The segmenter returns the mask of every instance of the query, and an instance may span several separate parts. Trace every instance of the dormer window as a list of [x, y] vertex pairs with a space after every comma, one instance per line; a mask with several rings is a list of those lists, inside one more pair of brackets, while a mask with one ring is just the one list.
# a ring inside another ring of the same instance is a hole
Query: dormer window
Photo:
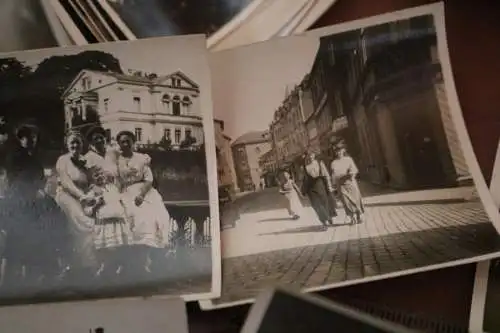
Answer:
[[181, 80], [178, 78], [173, 77], [172, 80], [172, 86], [175, 87], [180, 87], [181, 85]]

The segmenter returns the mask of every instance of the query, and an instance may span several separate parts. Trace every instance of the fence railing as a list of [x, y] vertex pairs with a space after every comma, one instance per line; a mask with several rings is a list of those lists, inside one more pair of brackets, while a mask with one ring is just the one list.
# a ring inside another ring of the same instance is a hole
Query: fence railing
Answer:
[[207, 200], [199, 200], [197, 201], [166, 201], [165, 205], [170, 215], [171, 221], [168, 234], [170, 235], [169, 247], [176, 248], [180, 246], [189, 247], [211, 247], [211, 236], [212, 222], [210, 216], [210, 208]]

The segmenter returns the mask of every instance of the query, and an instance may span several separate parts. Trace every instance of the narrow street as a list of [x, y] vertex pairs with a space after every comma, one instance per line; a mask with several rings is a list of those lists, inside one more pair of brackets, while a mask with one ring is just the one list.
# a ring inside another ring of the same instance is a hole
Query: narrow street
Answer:
[[[217, 304], [251, 298], [265, 285], [272, 282], [297, 284], [301, 287], [312, 287], [447, 262], [500, 250], [496, 231], [490, 222], [480, 202], [471, 189], [461, 188], [453, 190], [393, 194], [365, 198], [366, 207], [365, 222], [358, 225], [344, 225], [345, 213], [339, 204], [337, 223], [323, 232], [311, 206], [305, 206], [300, 220], [292, 220], [287, 215], [284, 198], [274, 188], [248, 194], [239, 198], [234, 206], [241, 209], [234, 226], [223, 230], [222, 237], [224, 255], [223, 268], [223, 289], [221, 299], [217, 300]], [[236, 217], [235, 212], [226, 212], [225, 217]]]

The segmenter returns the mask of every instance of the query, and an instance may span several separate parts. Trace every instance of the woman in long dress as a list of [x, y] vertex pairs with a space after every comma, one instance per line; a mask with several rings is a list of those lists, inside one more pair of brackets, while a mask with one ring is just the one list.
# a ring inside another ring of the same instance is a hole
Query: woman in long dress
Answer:
[[323, 227], [323, 229], [326, 229], [328, 225], [333, 225], [336, 214], [334, 207], [330, 207], [331, 200], [328, 197], [332, 195], [333, 189], [329, 173], [323, 162], [317, 159], [314, 153], [310, 152], [305, 155], [305, 175], [302, 190], [303, 195], [307, 195], [315, 212]]
[[346, 218], [353, 223], [359, 223], [363, 222], [364, 206], [361, 194], [356, 177], [358, 173], [358, 169], [354, 161], [346, 152], [345, 145], [341, 142], [334, 145], [335, 157], [331, 164], [332, 179], [333, 178], [337, 187], [339, 195], [344, 207], [346, 214]]
[[296, 220], [300, 218], [300, 214], [302, 210], [302, 205], [300, 201], [299, 196], [300, 191], [294, 181], [291, 177], [290, 173], [285, 170], [282, 174], [283, 179], [282, 182], [280, 192], [286, 197], [287, 201], [287, 208], [288, 212], [292, 219]]
[[127, 215], [132, 216], [132, 232], [134, 245], [139, 249], [142, 255], [139, 260], [140, 270], [148, 273], [151, 272], [150, 263], [153, 249], [164, 249], [168, 242], [168, 233], [170, 221], [170, 217], [168, 212], [159, 193], [153, 186], [153, 175], [150, 165], [150, 158], [148, 155], [136, 152], [133, 149], [136, 139], [134, 134], [128, 131], [122, 131], [116, 136], [121, 153], [118, 158], [118, 177], [122, 191], [122, 199], [126, 207]]
[[93, 230], [95, 222], [94, 218], [86, 214], [83, 207], [89, 201], [94, 199], [93, 196], [88, 194], [90, 183], [88, 172], [87, 162], [82, 155], [83, 149], [83, 140], [80, 134], [76, 132], [68, 133], [66, 140], [67, 153], [59, 157], [56, 164], [56, 170], [59, 184], [55, 194], [56, 201], [68, 219], [68, 225], [72, 258], [70, 266], [70, 275], [81, 283], [90, 282], [95, 276], [98, 270], [99, 266], [95, 251]]
[[93, 212], [95, 218], [94, 235], [94, 242], [100, 261], [100, 267], [97, 275], [113, 277], [120, 274], [127, 262], [127, 257], [126, 248], [132, 244], [132, 236], [129, 223], [122, 202], [117, 177], [118, 173], [116, 159], [118, 153], [114, 147], [107, 146], [105, 130], [102, 127], [96, 126], [89, 130], [86, 136], [89, 145], [89, 149], [85, 156], [89, 170], [91, 170], [91, 191], [102, 200]]

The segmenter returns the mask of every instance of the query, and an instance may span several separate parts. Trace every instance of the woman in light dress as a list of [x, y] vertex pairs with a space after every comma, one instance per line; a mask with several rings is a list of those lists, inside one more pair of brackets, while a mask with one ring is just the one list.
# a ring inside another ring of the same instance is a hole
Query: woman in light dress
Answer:
[[68, 221], [68, 226], [72, 253], [72, 258], [69, 272], [72, 277], [79, 280], [82, 283], [88, 282], [94, 278], [99, 268], [99, 263], [96, 256], [94, 241], [94, 218], [86, 214], [83, 207], [94, 198], [88, 193], [91, 183], [89, 178], [87, 162], [83, 155], [83, 140], [80, 134], [76, 132], [72, 132], [67, 135], [66, 140], [67, 153], [59, 157], [56, 163], [56, 170], [58, 178], [58, 186], [56, 193], [55, 200], [66, 216]]
[[296, 220], [300, 218], [300, 214], [303, 208], [299, 198], [300, 191], [294, 181], [291, 177], [290, 173], [285, 170], [282, 174], [282, 178], [283, 176], [280, 192], [282, 194], [286, 197], [287, 201], [287, 208], [288, 212], [292, 219]]
[[343, 204], [348, 222], [357, 224], [363, 222], [364, 218], [364, 206], [361, 194], [356, 177], [358, 173], [357, 167], [353, 159], [347, 155], [345, 146], [343, 142], [340, 142], [334, 145], [335, 158], [331, 163], [332, 180], [333, 179], [337, 187], [339, 196]]
[[170, 222], [170, 217], [168, 212], [159, 193], [153, 186], [153, 175], [150, 165], [151, 160], [148, 155], [136, 152], [133, 149], [136, 139], [134, 133], [127, 131], [118, 132], [116, 139], [120, 148], [120, 154], [117, 159], [118, 173], [118, 179], [122, 189], [122, 199], [126, 209], [127, 215], [132, 218], [132, 228], [133, 242], [142, 255], [139, 259], [139, 270], [151, 273], [151, 260], [152, 250], [165, 248], [168, 242], [168, 234]]
[[96, 126], [89, 130], [86, 136], [89, 145], [89, 149], [85, 156], [86, 161], [91, 174], [91, 183], [90, 190], [99, 201], [92, 209], [91, 214], [86, 214], [95, 217], [94, 234], [94, 243], [100, 258], [100, 268], [97, 275], [112, 277], [121, 273], [122, 269], [126, 266], [127, 255], [126, 251], [128, 246], [132, 244], [132, 236], [129, 221], [125, 213], [125, 209], [121, 201], [121, 196], [117, 177], [118, 173], [117, 164], [117, 151], [115, 147], [107, 146], [106, 133], [102, 127]]

